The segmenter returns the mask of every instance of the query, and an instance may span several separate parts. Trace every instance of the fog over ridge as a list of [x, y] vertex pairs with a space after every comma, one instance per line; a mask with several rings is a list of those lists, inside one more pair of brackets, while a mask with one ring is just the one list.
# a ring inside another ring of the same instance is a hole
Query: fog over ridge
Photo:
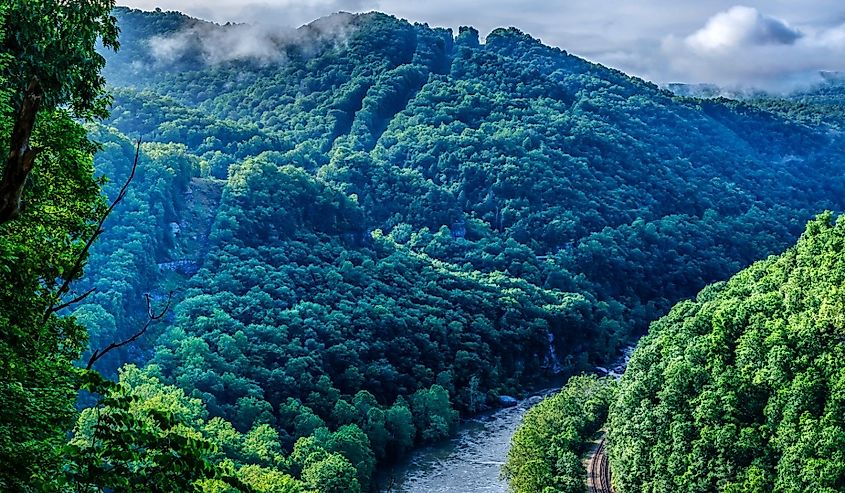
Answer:
[[148, 42], [152, 56], [160, 63], [171, 63], [183, 57], [198, 54], [207, 64], [216, 64], [234, 61], [248, 61], [263, 65], [285, 62], [286, 54], [285, 49], [294, 46], [306, 52], [324, 43], [343, 42], [354, 27], [352, 23], [354, 16], [346, 14], [335, 14], [321, 18], [298, 29], [265, 23], [245, 23], [229, 24], [220, 26], [211, 24], [201, 23], [191, 26], [170, 36], [153, 36]]
[[[574, 54], [661, 84], [673, 82], [710, 83], [734, 87], [752, 87], [780, 91], [821, 80], [820, 72], [845, 72], [845, 4], [831, 0], [810, 0], [799, 2], [780, 0], [727, 1], [721, 0], [667, 2], [658, 0], [639, 0], [621, 3], [610, 0], [561, 0], [528, 2], [511, 0], [465, 1], [429, 0], [425, 2], [409, 2], [401, 0], [269, 0], [244, 2], [232, 0], [127, 0], [128, 6], [150, 10], [159, 7], [218, 22], [245, 22], [254, 26], [241, 41], [221, 40], [225, 50], [217, 51], [213, 42], [206, 54], [209, 61], [225, 60], [230, 57], [246, 57], [264, 63], [277, 61], [278, 51], [273, 50], [280, 32], [288, 32], [315, 19], [339, 11], [359, 12], [380, 11], [413, 21], [454, 28], [471, 24], [484, 34], [498, 27], [514, 26], [550, 45], [558, 46]], [[159, 40], [154, 48], [163, 58], [181, 45], [178, 39]]]

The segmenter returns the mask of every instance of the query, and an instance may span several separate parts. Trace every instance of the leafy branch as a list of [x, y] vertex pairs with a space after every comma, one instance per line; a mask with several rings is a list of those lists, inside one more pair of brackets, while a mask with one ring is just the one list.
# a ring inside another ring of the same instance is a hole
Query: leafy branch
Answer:
[[142, 139], [138, 139], [136, 146], [134, 158], [130, 173], [116, 197], [99, 220], [93, 234], [89, 237], [76, 259], [72, 267], [63, 278], [63, 282], [56, 294], [55, 298], [56, 302], [49, 306], [44, 315], [44, 323], [48, 320], [51, 315], [82, 301], [95, 292], [96, 287], [65, 303], [56, 304], [70, 289], [71, 284], [81, 272], [91, 247], [104, 231], [103, 225], [118, 205], [123, 201], [135, 176], [139, 162]]
[[173, 292], [168, 293], [168, 299], [163, 309], [156, 311], [153, 310], [152, 299], [149, 294], [145, 294], [145, 298], [147, 304], [148, 320], [142, 328], [130, 337], [120, 342], [113, 342], [106, 347], [100, 350], [95, 350], [89, 359], [85, 369], [91, 370], [94, 364], [100, 359], [110, 352], [132, 343], [136, 341], [146, 333], [153, 323], [163, 318], [168, 312], [172, 302], [173, 296]]

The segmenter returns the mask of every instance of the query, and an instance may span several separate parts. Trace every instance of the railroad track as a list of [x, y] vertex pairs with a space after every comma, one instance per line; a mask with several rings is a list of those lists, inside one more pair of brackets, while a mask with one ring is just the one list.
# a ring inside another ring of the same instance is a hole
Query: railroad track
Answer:
[[611, 482], [611, 472], [605, 446], [605, 439], [602, 438], [596, 450], [590, 458], [588, 465], [588, 487], [589, 493], [613, 493]]

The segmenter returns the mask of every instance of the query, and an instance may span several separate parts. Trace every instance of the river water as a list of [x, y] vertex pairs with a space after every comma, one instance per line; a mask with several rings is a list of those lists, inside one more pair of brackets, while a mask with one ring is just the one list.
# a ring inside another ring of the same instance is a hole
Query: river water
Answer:
[[[558, 389], [547, 389], [523, 400], [515, 407], [500, 409], [464, 422], [457, 436], [445, 442], [417, 450], [406, 460], [383, 474], [380, 483], [382, 493], [506, 493], [508, 484], [500, 478], [500, 469], [506, 459], [512, 437], [526, 412], [545, 396], [554, 393]], [[607, 370], [597, 368], [597, 373], [608, 373], [617, 377], [621, 375], [633, 350], [632, 345], [624, 351], [622, 356]]]
[[382, 493], [505, 493], [508, 485], [498, 477], [510, 446], [510, 440], [526, 411], [556, 389], [549, 389], [519, 402], [516, 407], [505, 408], [464, 422], [458, 435], [451, 440], [415, 451], [409, 459], [397, 466], [382, 479]]

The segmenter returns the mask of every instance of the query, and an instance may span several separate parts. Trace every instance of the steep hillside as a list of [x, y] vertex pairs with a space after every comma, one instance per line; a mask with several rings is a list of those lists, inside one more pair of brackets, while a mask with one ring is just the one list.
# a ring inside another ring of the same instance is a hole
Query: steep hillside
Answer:
[[[332, 17], [277, 40], [281, 60], [216, 60], [198, 47], [200, 35], [217, 44], [236, 26], [203, 25], [198, 29], [181, 15], [118, 11], [124, 25], [124, 53], [110, 59], [109, 71], [118, 82], [143, 69], [151, 75], [134, 78], [147, 92], [119, 91], [111, 123], [128, 135], [142, 135], [151, 140], [184, 143], [202, 159], [205, 172], [225, 179], [231, 164], [270, 149], [276, 162], [302, 167], [347, 194], [356, 195], [365, 215], [360, 231], [408, 224], [413, 228], [469, 225], [471, 234], [500, 241], [510, 238], [531, 250], [525, 262], [564, 289], [577, 289], [567, 280], [584, 273], [585, 287], [607, 301], [622, 301], [639, 329], [678, 299], [691, 295], [707, 282], [726, 277], [756, 258], [785, 247], [811, 213], [835, 205], [842, 185], [839, 138], [738, 103], [678, 99], [647, 84], [548, 47], [515, 30], [496, 30], [483, 46], [470, 28], [453, 39], [449, 32], [411, 25], [379, 14]], [[459, 247], [441, 259], [489, 270], [467, 247]], [[152, 40], [171, 40], [169, 57], [161, 61], [143, 48]], [[207, 61], [200, 71], [190, 64], [177, 65], [186, 71], [173, 73], [175, 54]], [[510, 259], [494, 266], [500, 270], [514, 268]], [[628, 280], [623, 286], [616, 282], [621, 272]], [[534, 254], [551, 262], [533, 262]]]
[[610, 412], [610, 454], [615, 483], [620, 493], [635, 492], [696, 491], [755, 492], [842, 491], [845, 486], [845, 430], [843, 401], [845, 310], [842, 295], [845, 267], [845, 221], [826, 214], [810, 223], [797, 245], [782, 255], [757, 263], [725, 283], [717, 283], [702, 291], [694, 301], [681, 302], [665, 317], [655, 323], [634, 354]]
[[[842, 137], [809, 121], [801, 124], [745, 103], [679, 98], [653, 85], [549, 47], [514, 29], [495, 30], [482, 45], [475, 30], [463, 27], [458, 34], [377, 14], [332, 16], [290, 33], [204, 23], [173, 13], [144, 13], [118, 8], [124, 51], [109, 57], [108, 75], [117, 88], [111, 117], [96, 136], [108, 144], [98, 159], [99, 169], [118, 179], [128, 168], [131, 145], [124, 135], [144, 137], [143, 168], [127, 220], [117, 219], [90, 261], [89, 279], [113, 279], [76, 312], [92, 328], [94, 348], [132, 333], [144, 308], [125, 300], [150, 292], [159, 299], [175, 288], [177, 303], [156, 340], [106, 362], [110, 370], [125, 362], [152, 362], [164, 385], [176, 385], [244, 433], [260, 423], [274, 427], [288, 449], [318, 441], [330, 449], [328, 431], [350, 426], [365, 431], [368, 454], [356, 461], [358, 483], [369, 484], [373, 460], [392, 460], [413, 445], [448, 436], [458, 416], [493, 406], [501, 393], [517, 393], [546, 375], [573, 372], [607, 360], [628, 338], [680, 300], [793, 242], [808, 218], [823, 208], [842, 209], [845, 196]], [[193, 199], [197, 178], [213, 187], [225, 182], [220, 200]], [[198, 263], [182, 272], [160, 267], [182, 260]]]

